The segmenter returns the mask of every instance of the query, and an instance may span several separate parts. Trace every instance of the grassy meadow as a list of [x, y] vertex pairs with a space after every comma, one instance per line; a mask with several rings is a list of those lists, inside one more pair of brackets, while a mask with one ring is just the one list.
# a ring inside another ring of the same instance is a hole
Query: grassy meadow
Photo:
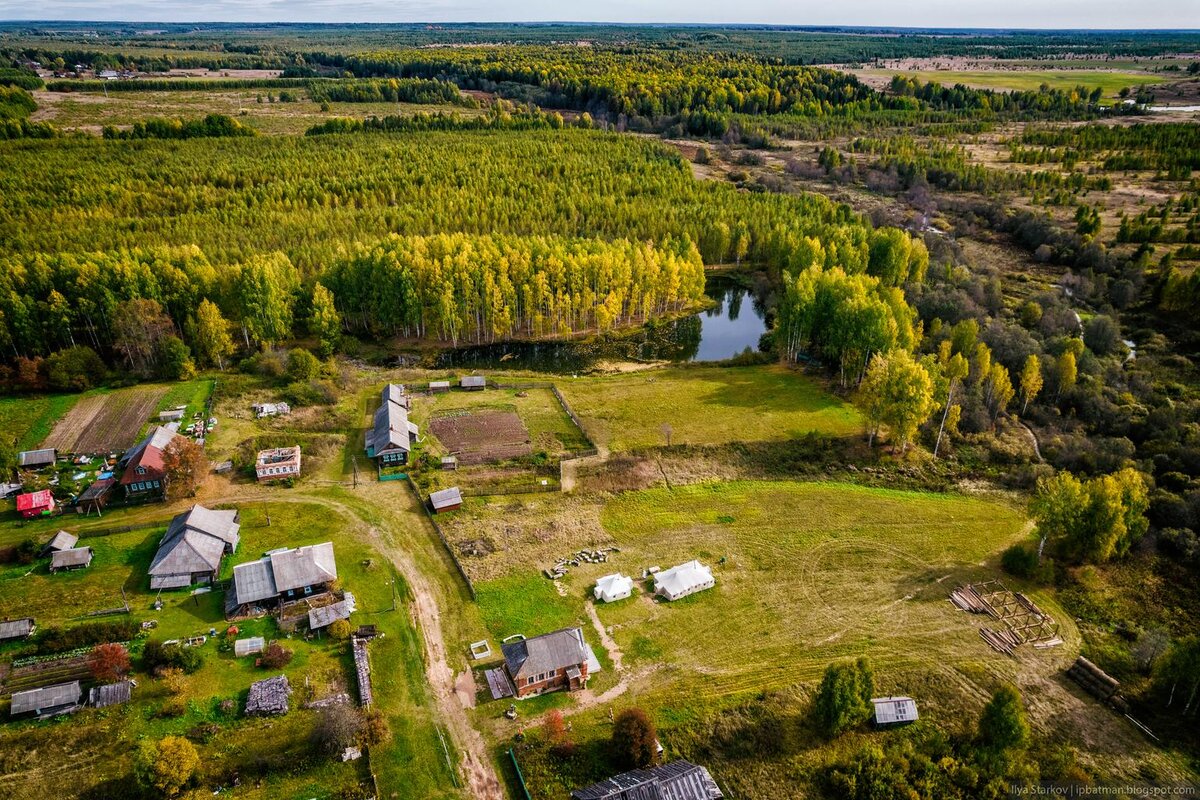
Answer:
[[1113, 99], [1122, 88], [1136, 89], [1140, 86], [1164, 83], [1171, 79], [1163, 75], [1145, 72], [1079, 69], [984, 70], [890, 70], [869, 68], [851, 71], [863, 78], [889, 79], [896, 74], [926, 82], [934, 82], [948, 86], [960, 84], [975, 88], [1003, 91], [1036, 91], [1044, 83], [1052, 89], [1070, 90], [1082, 85], [1090, 90], [1099, 87], [1105, 98]]
[[36, 449], [49, 434], [55, 422], [69, 411], [82, 395], [59, 394], [44, 396], [22, 397], [0, 397], [0, 429], [6, 437], [12, 437], [18, 450]]
[[784, 367], [772, 365], [760, 367], [675, 367], [611, 376], [587, 377], [560, 381], [559, 387], [595, 442], [613, 451], [665, 445], [664, 424], [671, 427], [671, 444], [717, 444], [735, 441], [774, 441], [794, 438], [813, 431], [836, 436], [857, 434], [864, 429], [860, 414], [849, 402], [831, 395], [819, 381]]

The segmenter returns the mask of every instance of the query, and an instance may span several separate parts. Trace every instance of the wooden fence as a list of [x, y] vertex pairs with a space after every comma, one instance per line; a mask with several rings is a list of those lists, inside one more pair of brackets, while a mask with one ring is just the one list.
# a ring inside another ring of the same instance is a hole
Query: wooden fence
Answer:
[[476, 601], [476, 592], [472, 582], [453, 547], [447, 538], [440, 524], [436, 521], [420, 491], [410, 476], [406, 476], [406, 482], [438, 536], [443, 546], [455, 565], [466, 586], [472, 600]]

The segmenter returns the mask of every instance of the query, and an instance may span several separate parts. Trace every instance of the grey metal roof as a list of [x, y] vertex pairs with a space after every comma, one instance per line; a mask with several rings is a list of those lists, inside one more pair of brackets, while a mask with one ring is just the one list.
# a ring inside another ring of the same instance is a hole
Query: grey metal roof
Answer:
[[375, 414], [373, 428], [368, 434], [367, 444], [372, 450], [374, 456], [378, 456], [386, 452], [396, 450], [409, 451], [411, 447], [410, 440], [410, 425], [405, 405], [391, 399], [393, 385], [389, 384], [384, 390], [381, 404]]
[[273, 598], [286, 591], [331, 581], [338, 576], [332, 541], [319, 544], [273, 552], [256, 561], [239, 564], [233, 568], [233, 590], [237, 605]]
[[21, 451], [18, 456], [18, 465], [21, 467], [32, 467], [49, 465], [55, 463], [57, 456], [56, 450], [52, 448], [46, 448], [37, 450], [25, 451]]
[[430, 502], [435, 510], [463, 503], [460, 489], [457, 486], [446, 489], [434, 492], [430, 494]]
[[486, 378], [483, 376], [464, 376], [461, 380], [460, 385], [465, 388], [484, 387], [486, 386]]
[[406, 408], [409, 406], [404, 386], [395, 384], [387, 384], [383, 391], [383, 401], [396, 403]]
[[347, 619], [356, 608], [354, 596], [346, 591], [343, 600], [329, 605], [310, 610], [308, 617], [310, 629], [316, 630], [327, 626], [338, 620]]
[[0, 641], [19, 638], [23, 638], [31, 634], [35, 626], [33, 618], [20, 618], [22, 619], [10, 620], [0, 622]]
[[659, 766], [625, 772], [570, 793], [572, 800], [721, 800], [724, 796], [706, 768], [691, 763], [681, 759]]
[[262, 600], [276, 597], [279, 592], [275, 585], [269, 557], [255, 561], [237, 565], [233, 568], [233, 584], [232, 591], [236, 597], [236, 604], [254, 603]]
[[158, 576], [152, 576], [150, 585], [152, 590], [182, 588], [190, 586], [192, 582], [190, 573], [185, 574]]
[[131, 699], [132, 685], [130, 681], [121, 681], [121, 682], [93, 687], [89, 693], [89, 704], [97, 708], [126, 703]]
[[918, 719], [918, 710], [915, 702], [912, 698], [899, 696], [891, 697], [871, 698], [874, 709], [875, 724], [882, 725], [914, 721]]
[[212, 571], [216, 571], [225, 552], [235, 550], [239, 540], [238, 512], [234, 510], [213, 510], [197, 505], [190, 510], [173, 518], [150, 566], [149, 573], [152, 578]]
[[41, 712], [77, 704], [82, 697], [81, 683], [77, 680], [70, 682], [13, 693], [12, 697], [10, 714], [14, 715], [32, 712]]
[[509, 673], [515, 679], [578, 665], [587, 662], [587, 651], [581, 627], [563, 629], [531, 638], [503, 644], [501, 647]]
[[55, 535], [44, 547], [42, 551], [54, 551], [67, 550], [73, 548], [78, 541], [78, 536], [62, 530], [60, 530]]
[[90, 565], [93, 555], [92, 547], [79, 547], [53, 552], [50, 566], [52, 570], [73, 567]]
[[283, 714], [289, 710], [289, 696], [291, 692], [290, 685], [286, 676], [280, 675], [251, 684], [245, 710], [247, 714]]

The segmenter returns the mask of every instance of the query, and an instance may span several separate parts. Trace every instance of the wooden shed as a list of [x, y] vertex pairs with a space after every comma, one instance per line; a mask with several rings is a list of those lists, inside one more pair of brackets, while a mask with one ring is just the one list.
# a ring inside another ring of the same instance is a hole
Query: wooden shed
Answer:
[[431, 493], [429, 497], [430, 503], [432, 508], [435, 513], [441, 513], [458, 509], [461, 507], [463, 499], [459, 487], [452, 487], [447, 489], [442, 490]]

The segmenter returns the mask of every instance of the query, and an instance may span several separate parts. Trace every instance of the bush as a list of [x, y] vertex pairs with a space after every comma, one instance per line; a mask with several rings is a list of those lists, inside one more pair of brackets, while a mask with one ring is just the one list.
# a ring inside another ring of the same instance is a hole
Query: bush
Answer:
[[189, 784], [200, 764], [199, 756], [193, 744], [183, 737], [166, 735], [161, 741], [144, 740], [139, 747], [134, 764], [134, 772], [140, 785], [165, 797], [175, 797]]
[[833, 663], [827, 667], [814, 705], [814, 712], [818, 726], [826, 736], [833, 737], [865, 721], [872, 713], [871, 697], [874, 689], [873, 674], [868, 661], [863, 657], [854, 662]]
[[630, 708], [618, 714], [614, 722], [611, 739], [614, 755], [621, 765], [630, 768], [643, 768], [653, 763], [657, 755], [657, 743], [655, 727], [644, 710], [637, 708]]
[[241, 362], [240, 369], [245, 372], [267, 378], [279, 379], [283, 377], [286, 371], [286, 357], [284, 353], [274, 350], [257, 353]]
[[363, 717], [357, 709], [345, 704], [340, 703], [324, 707], [312, 732], [312, 741], [316, 749], [330, 756], [340, 755], [346, 748], [355, 745], [364, 727]]
[[1004, 551], [1001, 558], [1001, 566], [1007, 573], [1023, 578], [1032, 578], [1039, 566], [1036, 552], [1024, 544], [1015, 544]]
[[37, 642], [39, 652], [46, 653], [63, 652], [102, 643], [129, 641], [135, 638], [141, 629], [139, 620], [113, 620], [82, 625], [71, 628], [65, 628], [58, 626], [47, 628], [38, 635]]
[[273, 670], [279, 669], [287, 665], [291, 660], [293, 656], [293, 652], [276, 642], [272, 642], [263, 652], [260, 658], [260, 662], [263, 667]]
[[199, 670], [203, 662], [203, 657], [197, 648], [184, 647], [178, 644], [167, 644], [157, 641], [148, 641], [144, 649], [142, 659], [145, 670], [160, 675], [166, 670], [172, 668], [178, 669], [187, 674], [191, 674]]
[[130, 672], [130, 661], [128, 652], [124, 646], [118, 643], [107, 643], [98, 645], [93, 649], [88, 661], [89, 669], [94, 679], [101, 683], [113, 683], [121, 680]]
[[321, 363], [315, 355], [307, 350], [300, 348], [290, 350], [287, 357], [287, 377], [294, 382], [310, 381], [319, 377], [321, 370]]
[[337, 390], [329, 381], [321, 380], [311, 380], [304, 382], [294, 382], [285, 387], [282, 393], [284, 399], [295, 407], [322, 405], [333, 405], [337, 399]]
[[331, 637], [336, 640], [343, 641], [349, 638], [352, 632], [350, 623], [344, 619], [338, 619], [328, 626], [328, 632]]
[[391, 738], [391, 731], [385, 716], [379, 710], [373, 709], [365, 712], [362, 739], [365, 744], [372, 746], [384, 743]]
[[982, 712], [979, 724], [980, 739], [987, 745], [1002, 750], [1014, 747], [1024, 742], [1029, 736], [1029, 727], [1026, 721], [1020, 695], [1016, 687], [1006, 686], [997, 690]]
[[107, 373], [105, 365], [99, 355], [88, 346], [75, 346], [55, 353], [48, 357], [45, 363], [48, 384], [53, 389], [60, 391], [84, 391], [102, 383]]

